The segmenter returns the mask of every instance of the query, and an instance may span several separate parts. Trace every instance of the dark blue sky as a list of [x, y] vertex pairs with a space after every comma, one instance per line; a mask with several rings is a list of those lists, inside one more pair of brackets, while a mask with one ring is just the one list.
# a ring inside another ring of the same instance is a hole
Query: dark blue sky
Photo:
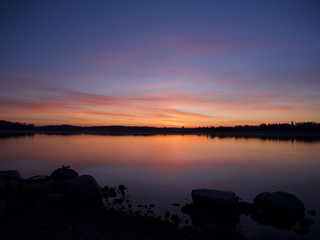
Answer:
[[110, 124], [170, 126], [174, 125], [195, 126], [254, 124], [265, 122], [320, 121], [320, 1], [315, 1], [35, 1], [0, 1], [0, 27], [1, 31], [0, 46], [0, 118], [41, 124], [54, 123], [66, 123], [86, 125], [99, 124]]

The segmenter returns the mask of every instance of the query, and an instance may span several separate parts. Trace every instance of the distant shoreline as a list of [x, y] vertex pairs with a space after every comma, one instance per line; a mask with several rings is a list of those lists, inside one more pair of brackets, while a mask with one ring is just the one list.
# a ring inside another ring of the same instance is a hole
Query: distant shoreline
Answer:
[[150, 131], [111, 131], [107, 132], [99, 131], [63, 131], [59, 130], [53, 131], [47, 131], [25, 130], [0, 130], [0, 137], [21, 136], [33, 136], [37, 134], [44, 135], [90, 135], [113, 136], [140, 136], [175, 135], [193, 135], [206, 136], [212, 138], [255, 138], [275, 140], [281, 140], [320, 141], [320, 133], [316, 132], [306, 132], [298, 131], [300, 132], [278, 131], [268, 132], [258, 131], [254, 132], [244, 131], [239, 132], [235, 131], [222, 132], [200, 131], [188, 131], [183, 132], [181, 131], [177, 132], [171, 131], [172, 132]]
[[54, 134], [65, 135], [82, 134], [105, 135], [117, 135], [121, 136], [126, 135], [139, 135], [143, 136], [156, 135], [205, 135], [213, 137], [237, 137], [287, 139], [293, 139], [320, 140], [320, 123], [308, 122], [285, 124], [261, 124], [257, 126], [246, 126], [223, 127], [198, 127], [194, 128], [174, 127], [162, 127], [164, 128], [141, 126], [97, 126], [87, 127], [66, 125], [35, 126], [32, 124], [16, 123], [0, 120], [0, 135], [23, 135], [46, 134]]

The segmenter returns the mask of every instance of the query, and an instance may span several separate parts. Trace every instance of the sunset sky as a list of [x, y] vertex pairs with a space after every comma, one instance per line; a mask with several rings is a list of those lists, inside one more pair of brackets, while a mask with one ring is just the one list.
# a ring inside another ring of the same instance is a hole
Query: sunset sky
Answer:
[[134, 1], [87, 1], [1, 0], [0, 8], [0, 119], [43, 125], [50, 124], [101, 125], [193, 126], [226, 126], [281, 122], [320, 121], [320, 1], [278, 1], [222, 1], [187, 0], [183, 1]]

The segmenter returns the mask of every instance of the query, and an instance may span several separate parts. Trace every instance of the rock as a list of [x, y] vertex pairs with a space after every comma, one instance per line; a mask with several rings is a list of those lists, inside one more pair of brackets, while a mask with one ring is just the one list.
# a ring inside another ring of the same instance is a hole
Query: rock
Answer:
[[51, 193], [43, 197], [43, 200], [49, 205], [54, 205], [52, 206], [59, 205], [65, 201], [66, 200], [66, 196], [64, 194], [60, 193], [52, 192], [54, 193]]
[[228, 191], [214, 190], [202, 189], [192, 190], [192, 194], [193, 203], [185, 205], [181, 209], [181, 211], [189, 215], [192, 221], [193, 225], [208, 230], [206, 226], [215, 226], [211, 229], [232, 229], [240, 220], [240, 215], [239, 211], [243, 208], [247, 209], [247, 204], [239, 203], [239, 197], [235, 193]]
[[78, 198], [80, 201], [85, 202], [89, 202], [94, 203], [101, 204], [102, 200], [102, 192], [99, 186], [93, 177], [88, 175], [83, 175], [66, 181], [66, 186], [69, 194], [70, 194]]
[[231, 228], [237, 224], [240, 220], [240, 215], [237, 210], [238, 209], [231, 207], [233, 208], [228, 209], [228, 208], [217, 209], [213, 208], [209, 208], [205, 206], [193, 203], [189, 204], [187, 204], [181, 208], [182, 212], [189, 215], [191, 219], [194, 226], [198, 226], [203, 225], [203, 223], [209, 224], [213, 223], [225, 228]]
[[18, 182], [13, 178], [11, 179], [6, 181], [7, 192], [8, 191], [9, 191], [13, 193], [13, 194], [17, 193], [18, 189]]
[[302, 228], [309, 228], [314, 222], [314, 220], [309, 218], [308, 218], [301, 220], [300, 225]]
[[54, 190], [50, 183], [45, 183], [43, 184], [23, 184], [20, 189], [20, 196], [25, 199], [34, 199], [50, 194], [54, 192]]
[[173, 214], [173, 216], [172, 214], [170, 218], [171, 220], [175, 225], [179, 225], [182, 221], [180, 217], [176, 214]]
[[68, 167], [62, 166], [63, 167], [59, 168], [52, 172], [51, 177], [52, 180], [59, 181], [64, 181], [78, 177], [78, 173], [74, 170]]
[[309, 233], [309, 230], [304, 228], [295, 228], [294, 231], [298, 234], [305, 234]]
[[253, 212], [252, 216], [261, 223], [265, 225], [269, 225], [273, 226], [277, 228], [285, 228], [289, 229], [299, 220], [303, 219], [305, 210], [304, 204], [295, 196], [291, 194], [284, 192], [279, 191], [273, 193], [267, 192], [261, 193], [256, 196], [254, 200], [253, 208]]
[[204, 206], [218, 209], [225, 208], [235, 207], [239, 200], [239, 198], [235, 193], [228, 191], [214, 190], [202, 189], [198, 189], [196, 190], [192, 190], [192, 197], [193, 201], [195, 204]]
[[34, 176], [29, 178], [25, 180], [27, 183], [34, 184], [38, 184], [45, 183], [50, 181], [50, 177], [49, 176], [41, 175], [36, 175], [38, 176]]
[[120, 184], [118, 187], [119, 191], [122, 192], [123, 192], [127, 189], [124, 185]]
[[55, 192], [62, 192], [62, 193], [66, 192], [66, 187], [65, 182], [55, 181], [51, 181], [49, 182], [50, 184], [53, 188]]
[[6, 171], [0, 171], [0, 179], [2, 180], [6, 180], [13, 179], [17, 181], [19, 181], [20, 177], [20, 175], [18, 171], [14, 170], [10, 170]]
[[6, 190], [5, 181], [4, 180], [0, 180], [0, 199], [2, 199], [6, 198]]
[[18, 191], [18, 183], [16, 180], [16, 178], [12, 178], [9, 176], [8, 178], [7, 176], [0, 179], [0, 199], [4, 199], [8, 200], [15, 196]]
[[230, 212], [226, 212], [222, 214], [220, 214], [215, 216], [220, 225], [227, 226], [233, 226], [239, 223], [240, 221], [240, 216], [237, 212], [233, 211], [228, 211]]
[[237, 208], [240, 213], [244, 213], [245, 215], [249, 215], [252, 210], [252, 204], [245, 202], [242, 201], [237, 204]]
[[6, 201], [1, 199], [0, 200], [0, 223], [5, 219], [6, 209]]
[[317, 215], [316, 214], [316, 211], [314, 210], [308, 210], [307, 212], [311, 214], [313, 216]]
[[108, 186], [104, 186], [106, 187], [102, 188], [102, 191], [103, 195], [106, 200], [110, 197], [116, 197], [117, 195], [115, 188], [111, 188], [113, 187], [109, 188]]

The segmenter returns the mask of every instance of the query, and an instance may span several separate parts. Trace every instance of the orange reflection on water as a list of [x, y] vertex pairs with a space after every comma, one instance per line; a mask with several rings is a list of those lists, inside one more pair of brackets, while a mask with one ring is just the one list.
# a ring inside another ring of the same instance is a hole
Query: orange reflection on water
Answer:
[[[316, 159], [319, 152], [316, 150], [319, 144], [306, 145], [294, 142], [280, 142], [268, 140], [264, 141], [252, 138], [248, 139], [223, 138], [192, 135], [124, 136], [78, 135], [63, 136], [59, 135], [37, 135], [32, 137], [1, 139], [1, 149], [0, 158], [4, 166], [9, 159], [8, 165], [13, 164], [19, 169], [42, 169], [47, 171], [63, 165], [70, 165], [77, 169], [82, 169], [103, 166], [116, 166], [151, 169], [160, 171], [179, 172], [194, 170], [208, 172], [225, 171], [233, 168], [235, 173], [250, 169], [256, 171], [286, 171], [289, 164], [291, 169], [295, 167], [303, 167], [306, 163], [311, 164]], [[309, 156], [305, 158], [306, 151]]]

